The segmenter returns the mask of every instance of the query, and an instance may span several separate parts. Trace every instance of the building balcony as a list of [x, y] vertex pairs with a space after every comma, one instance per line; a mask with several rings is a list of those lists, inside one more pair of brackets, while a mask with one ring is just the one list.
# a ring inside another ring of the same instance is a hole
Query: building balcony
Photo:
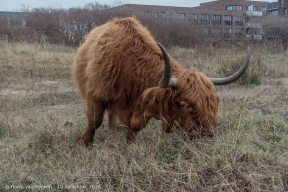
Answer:
[[262, 28], [261, 24], [259, 23], [246, 23], [246, 28]]
[[246, 38], [252, 38], [258, 40], [262, 40], [262, 35], [256, 35], [246, 34]]
[[267, 12], [268, 11], [278, 10], [278, 6], [277, 8], [267, 8]]
[[263, 16], [263, 12], [261, 11], [246, 11], [246, 15], [249, 16]]

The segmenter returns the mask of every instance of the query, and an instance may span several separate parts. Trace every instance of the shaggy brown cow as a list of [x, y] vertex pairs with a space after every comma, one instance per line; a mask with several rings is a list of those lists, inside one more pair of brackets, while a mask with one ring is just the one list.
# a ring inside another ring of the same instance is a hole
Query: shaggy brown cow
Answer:
[[73, 75], [76, 85], [87, 102], [86, 116], [88, 120], [88, 124], [79, 142], [80, 145], [87, 146], [92, 143], [95, 131], [102, 123], [105, 110], [108, 112], [108, 127], [115, 131], [117, 128], [117, 118], [128, 128], [127, 137], [128, 142], [133, 141], [138, 131], [145, 127], [148, 121], [152, 118], [162, 121], [162, 125], [165, 132], [170, 132], [171, 128], [175, 126], [179, 127], [185, 131], [189, 136], [208, 134], [216, 130], [217, 126], [217, 118], [216, 118], [219, 99], [213, 84], [227, 84], [237, 79], [244, 73], [249, 61], [249, 52], [246, 60], [243, 66], [233, 75], [227, 78], [216, 79], [214, 78], [210, 79], [203, 74], [193, 69], [184, 69], [179, 65], [169, 56], [161, 45], [158, 46], [146, 28], [145, 28], [133, 17], [121, 19], [115, 19], [92, 30], [87, 36], [85, 41], [80, 47], [77, 52], [73, 67]]

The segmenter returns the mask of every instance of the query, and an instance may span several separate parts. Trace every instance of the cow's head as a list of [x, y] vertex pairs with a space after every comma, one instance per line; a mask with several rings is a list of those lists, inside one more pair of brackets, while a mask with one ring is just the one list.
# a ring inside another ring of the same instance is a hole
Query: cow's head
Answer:
[[143, 95], [144, 115], [151, 116], [162, 120], [163, 124], [163, 129], [168, 132], [170, 131], [173, 126], [181, 128], [190, 136], [194, 136], [206, 134], [211, 134], [211, 131], [216, 130], [217, 124], [217, 112], [219, 99], [215, 89], [214, 85], [222, 85], [231, 83], [239, 79], [246, 69], [248, 65], [250, 57], [250, 51], [249, 47], [247, 57], [241, 68], [234, 74], [226, 78], [209, 78], [202, 73], [192, 69], [185, 69], [178, 74], [177, 77], [171, 77], [171, 67], [168, 55], [162, 45], [158, 43], [163, 55], [165, 63], [165, 67], [163, 75], [158, 84], [160, 86], [146, 89]]

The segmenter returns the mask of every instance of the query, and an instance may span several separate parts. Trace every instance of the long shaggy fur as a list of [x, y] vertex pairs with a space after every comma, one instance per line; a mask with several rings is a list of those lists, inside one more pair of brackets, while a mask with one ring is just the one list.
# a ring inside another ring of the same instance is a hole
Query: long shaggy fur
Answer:
[[119, 118], [128, 128], [127, 140], [129, 141], [134, 139], [137, 132], [141, 130], [151, 118], [161, 119], [163, 122], [163, 129], [168, 133], [173, 125], [178, 125], [188, 133], [192, 135], [199, 134], [205, 134], [216, 129], [217, 123], [216, 119], [218, 104], [218, 97], [211, 81], [203, 74], [191, 69], [184, 69], [180, 66], [169, 56], [171, 62], [172, 72], [172, 76], [178, 78], [177, 87], [174, 91], [172, 88], [160, 88], [157, 84], [161, 77], [164, 69], [164, 63], [162, 53], [155, 41], [146, 28], [141, 25], [134, 17], [120, 19], [117, 18], [103, 25], [92, 30], [87, 36], [85, 41], [79, 48], [76, 55], [73, 66], [73, 77], [76, 85], [87, 102], [87, 109], [86, 113], [88, 121], [88, 125], [80, 140], [80, 144], [87, 146], [92, 142], [95, 130], [101, 125], [104, 111], [108, 111], [108, 124], [112, 130], [116, 128], [116, 118]]

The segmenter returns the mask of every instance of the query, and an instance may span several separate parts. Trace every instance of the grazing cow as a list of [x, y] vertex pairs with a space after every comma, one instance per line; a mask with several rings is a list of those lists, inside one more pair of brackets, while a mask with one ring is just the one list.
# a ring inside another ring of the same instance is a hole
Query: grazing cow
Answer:
[[85, 41], [79, 48], [76, 55], [73, 66], [73, 77], [76, 85], [85, 99], [87, 103], [86, 115], [88, 120], [88, 124], [79, 142], [80, 146], [88, 146], [92, 143], [95, 131], [102, 123], [105, 110], [108, 112], [108, 127], [114, 131], [117, 129], [117, 118], [127, 127], [127, 142], [133, 141], [137, 133], [146, 126], [147, 122], [152, 118], [162, 121], [162, 126], [165, 132], [170, 132], [173, 127], [179, 127], [190, 136], [204, 135], [213, 133], [217, 127], [217, 112], [219, 99], [214, 87], [214, 85], [231, 83], [240, 77], [244, 72], [248, 64], [250, 56], [249, 48], [246, 60], [241, 68], [233, 75], [227, 78], [209, 78], [203, 74], [193, 69], [185, 69], [180, 66], [166, 52], [160, 43], [157, 44], [147, 29], [140, 24], [136, 19], [132, 17], [120, 19], [116, 18], [109, 22], [92, 30], [87, 36]]

